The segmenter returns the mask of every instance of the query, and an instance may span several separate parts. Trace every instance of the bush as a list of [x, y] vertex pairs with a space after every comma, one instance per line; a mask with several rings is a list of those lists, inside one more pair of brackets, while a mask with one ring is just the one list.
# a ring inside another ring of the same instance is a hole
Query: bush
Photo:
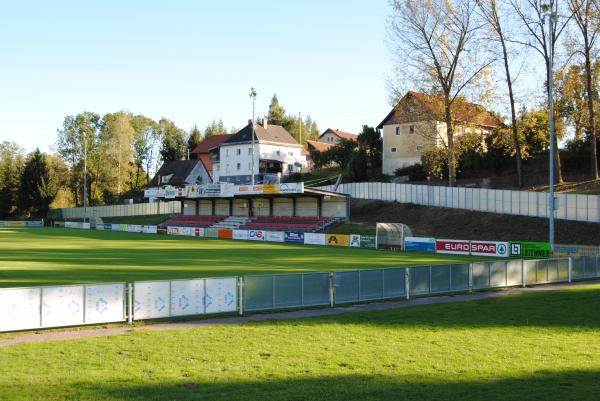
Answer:
[[422, 164], [418, 163], [417, 164], [410, 166], [399, 168], [395, 171], [395, 176], [408, 176], [411, 181], [419, 181], [427, 179], [428, 173]]
[[422, 165], [427, 174], [440, 179], [446, 179], [448, 176], [448, 159], [447, 150], [443, 148], [433, 147], [427, 149], [422, 153], [421, 160]]

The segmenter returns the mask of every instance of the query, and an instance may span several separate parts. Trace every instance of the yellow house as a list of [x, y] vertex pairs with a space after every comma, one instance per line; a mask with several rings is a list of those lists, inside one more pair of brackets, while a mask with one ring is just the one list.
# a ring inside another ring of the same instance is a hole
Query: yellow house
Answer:
[[[384, 174], [393, 175], [397, 169], [420, 163], [423, 151], [431, 147], [445, 147], [447, 142], [446, 128], [443, 97], [409, 91], [390, 112], [376, 128], [382, 131], [383, 145], [382, 170]], [[454, 123], [454, 139], [467, 132], [475, 132], [480, 134], [483, 138], [499, 127], [500, 123], [491, 113], [482, 106], [457, 98], [454, 102], [452, 108]]]

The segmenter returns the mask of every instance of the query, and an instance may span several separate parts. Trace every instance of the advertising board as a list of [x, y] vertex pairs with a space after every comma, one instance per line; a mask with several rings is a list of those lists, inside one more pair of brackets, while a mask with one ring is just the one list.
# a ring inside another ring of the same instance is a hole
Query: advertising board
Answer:
[[313, 233], [304, 233], [304, 242], [305, 244], [314, 245], [325, 245], [326, 241], [325, 240], [325, 234]]
[[234, 278], [209, 279], [205, 279], [205, 309], [207, 314], [208, 313], [233, 312], [237, 310], [237, 278], [233, 277]]
[[275, 242], [284, 242], [284, 232], [274, 231], [267, 231], [266, 234], [266, 241]]
[[509, 257], [509, 242], [479, 241], [470, 241], [470, 251], [471, 255], [479, 256]]
[[232, 239], [239, 240], [248, 240], [248, 231], [246, 230], [233, 230]]
[[265, 239], [265, 231], [259, 230], [249, 230], [248, 233], [248, 238], [249, 240], [260, 241], [264, 241]]
[[169, 281], [157, 281], [153, 282], [134, 282], [134, 293], [133, 312], [135, 320], [144, 319], [168, 317], [169, 313], [170, 285]]
[[436, 252], [441, 253], [453, 254], [470, 255], [470, 241], [466, 240], [457, 240], [441, 239], [437, 239], [436, 242]]
[[84, 286], [78, 286], [42, 287], [42, 303], [41, 307], [42, 323], [41, 327], [52, 327], [76, 325], [84, 324]]
[[32, 329], [40, 327], [40, 300], [41, 288], [24, 288], [20, 289], [0, 289], [0, 332], [5, 331]]
[[300, 232], [285, 232], [284, 235], [284, 242], [291, 243], [298, 243], [303, 244], [304, 242], [304, 233]]
[[360, 242], [361, 249], [362, 248], [376, 248], [376, 237], [373, 235], [361, 235]]
[[218, 238], [225, 239], [232, 239], [232, 230], [230, 229], [219, 229], [218, 232]]
[[175, 280], [171, 281], [171, 292], [170, 296], [171, 312], [171, 316], [180, 316], [202, 314], [204, 313], [204, 279], [194, 279], [192, 280]]
[[360, 235], [352, 234], [349, 237], [349, 246], [352, 247], [360, 247], [361, 245], [361, 237]]
[[124, 298], [125, 284], [121, 283], [109, 284], [85, 285], [85, 323], [87, 324], [111, 322], [122, 321], [125, 319], [124, 312]]
[[436, 252], [436, 241], [434, 238], [420, 237], [406, 237], [404, 241], [404, 250], [407, 251], [432, 252]]
[[545, 242], [534, 242], [514, 241], [510, 241], [510, 256], [525, 258], [539, 259], [544, 258], [551, 258], [552, 252], [550, 244]]
[[339, 246], [348, 247], [349, 245], [349, 235], [341, 234], [326, 234], [326, 244], [330, 246]]

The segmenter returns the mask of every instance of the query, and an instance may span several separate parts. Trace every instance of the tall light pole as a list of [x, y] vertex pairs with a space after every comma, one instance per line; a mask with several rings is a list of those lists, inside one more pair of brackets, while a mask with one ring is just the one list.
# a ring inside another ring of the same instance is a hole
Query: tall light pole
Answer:
[[555, 176], [555, 126], [553, 100], [553, 49], [554, 51], [553, 35], [554, 23], [558, 16], [553, 9], [554, 2], [552, 1], [548, 4], [541, 5], [544, 12], [544, 18], [548, 17], [549, 43], [549, 50], [548, 54], [549, 58], [547, 75], [548, 75], [549, 120], [550, 125], [549, 140], [549, 202], [548, 206], [549, 230], [549, 242], [553, 250], [555, 239], [555, 190], [554, 186]]
[[87, 139], [84, 133], [84, 179], [83, 196], [83, 200], [84, 216], [83, 220], [84, 224], [86, 222], [87, 214]]
[[251, 184], [254, 185], [255, 183], [254, 171], [255, 165], [255, 141], [254, 136], [255, 138], [255, 102], [257, 94], [255, 88], [251, 86], [250, 94], [250, 98], [252, 98], [252, 120], [251, 124], [252, 128], [252, 135], [251, 144], [252, 148], [251, 157], [252, 155], [251, 164]]

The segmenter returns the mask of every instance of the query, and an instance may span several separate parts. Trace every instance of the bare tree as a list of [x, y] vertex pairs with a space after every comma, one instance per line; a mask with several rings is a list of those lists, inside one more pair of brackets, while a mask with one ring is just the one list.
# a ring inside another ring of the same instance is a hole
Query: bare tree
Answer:
[[513, 88], [513, 81], [511, 77], [508, 49], [504, 30], [500, 15], [498, 2], [495, 0], [480, 0], [478, 3], [483, 18], [488, 23], [490, 35], [493, 40], [500, 44], [505, 73], [505, 78], [507, 85], [509, 98], [511, 117], [512, 132], [515, 151], [515, 156], [517, 172], [517, 183], [519, 188], [523, 187], [522, 170], [522, 161], [521, 148], [518, 135], [517, 121]]
[[598, 4], [598, 0], [568, 0], [568, 6], [570, 11], [581, 35], [580, 38], [581, 43], [576, 52], [583, 55], [584, 63], [587, 97], [588, 119], [588, 125], [587, 129], [591, 145], [591, 156], [592, 168], [591, 170], [593, 179], [599, 179], [599, 173], [598, 168], [594, 108], [594, 100], [596, 92], [593, 87], [592, 82], [593, 78], [592, 55], [595, 49], [596, 41], [600, 27]]
[[481, 26], [477, 23], [475, 11], [477, 7], [475, 0], [392, 0], [393, 12], [390, 22], [389, 33], [398, 57], [397, 70], [401, 71], [406, 80], [417, 86], [425, 82], [431, 83], [431, 91], [444, 97], [444, 114], [449, 171], [449, 185], [454, 186], [456, 179], [456, 159], [454, 145], [454, 132], [453, 103], [465, 88], [469, 86], [482, 70], [491, 64], [491, 60], [481, 62], [481, 42], [478, 34]]
[[[549, 65], [554, 62], [555, 49], [557, 41], [569, 22], [571, 16], [561, 16], [559, 23], [553, 24], [552, 32], [548, 32], [548, 28], [545, 23], [545, 17], [548, 11], [558, 14], [558, 0], [510, 0], [512, 7], [522, 23], [525, 35], [529, 40], [520, 41], [518, 40], [513, 41], [533, 49], [544, 58], [546, 69], [546, 90], [549, 94]], [[556, 177], [559, 183], [563, 182], [560, 157], [556, 135], [554, 138]], [[551, 36], [552, 49], [550, 46], [550, 34]], [[556, 116], [549, 116], [553, 118]]]

